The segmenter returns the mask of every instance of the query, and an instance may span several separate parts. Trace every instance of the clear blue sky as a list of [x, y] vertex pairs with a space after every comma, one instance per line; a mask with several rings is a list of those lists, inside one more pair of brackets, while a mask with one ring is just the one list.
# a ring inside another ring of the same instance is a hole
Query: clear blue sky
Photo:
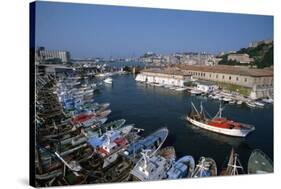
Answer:
[[61, 49], [70, 51], [73, 58], [98, 57], [115, 57], [138, 56], [148, 51], [152, 51], [157, 53], [168, 54], [175, 52], [185, 52], [189, 51], [200, 52], [204, 51], [212, 53], [217, 53], [223, 51], [236, 50], [248, 46], [249, 42], [259, 40], [273, 38], [273, 16], [247, 15], [223, 13], [197, 12], [193, 11], [172, 10], [107, 6], [82, 4], [44, 2], [37, 2], [36, 9], [36, 46], [44, 46], [49, 49], [57, 50]]

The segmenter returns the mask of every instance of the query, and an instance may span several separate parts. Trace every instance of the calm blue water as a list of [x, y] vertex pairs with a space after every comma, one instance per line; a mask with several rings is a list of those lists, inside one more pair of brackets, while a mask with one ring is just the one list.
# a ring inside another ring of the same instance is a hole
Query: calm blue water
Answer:
[[137, 127], [145, 129], [145, 134], [148, 134], [157, 129], [166, 126], [169, 130], [169, 135], [164, 145], [174, 145], [178, 157], [185, 155], [192, 155], [196, 161], [202, 156], [208, 156], [214, 158], [217, 163], [218, 170], [220, 170], [233, 145], [238, 154], [245, 170], [247, 170], [247, 162], [252, 150], [258, 148], [265, 152], [272, 160], [273, 156], [273, 106], [269, 105], [262, 109], [256, 109], [252, 110], [245, 106], [233, 105], [227, 105], [224, 110], [223, 115], [231, 119], [242, 122], [255, 125], [256, 130], [245, 138], [238, 138], [221, 135], [197, 128], [189, 124], [184, 118], [190, 109], [190, 102], [192, 101], [198, 106], [201, 100], [205, 108], [213, 117], [218, 110], [219, 106], [219, 101], [211, 100], [205, 97], [198, 96], [191, 96], [186, 92], [179, 92], [159, 87], [148, 86], [135, 81], [133, 75], [113, 76], [113, 86], [106, 85], [101, 89], [101, 93], [96, 98], [96, 102], [110, 102], [112, 112], [109, 118], [111, 120], [123, 118], [127, 120], [127, 123], [135, 123]]

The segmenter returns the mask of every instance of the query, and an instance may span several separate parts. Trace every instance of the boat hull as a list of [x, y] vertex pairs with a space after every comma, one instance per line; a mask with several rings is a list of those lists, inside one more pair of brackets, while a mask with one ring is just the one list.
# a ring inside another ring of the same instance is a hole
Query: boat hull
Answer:
[[227, 135], [230, 136], [241, 137], [245, 137], [252, 131], [254, 130], [250, 129], [249, 130], [243, 129], [228, 129], [216, 127], [208, 125], [209, 124], [202, 123], [193, 119], [188, 116], [186, 117], [187, 121], [188, 121], [194, 125], [201, 128], [214, 132], [221, 134]]

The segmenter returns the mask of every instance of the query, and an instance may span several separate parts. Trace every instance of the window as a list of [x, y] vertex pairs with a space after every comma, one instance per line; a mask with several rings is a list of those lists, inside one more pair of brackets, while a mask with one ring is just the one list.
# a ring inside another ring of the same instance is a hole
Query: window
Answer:
[[222, 79], [224, 79], [224, 75], [223, 74]]
[[236, 77], [236, 81], [239, 81], [239, 77]]
[[229, 76], [229, 80], [231, 80], [231, 76]]
[[210, 79], [211, 78], [211, 74], [209, 74]]
[[244, 81], [247, 82], [247, 78], [245, 78]]
[[218, 78], [218, 74], [217, 73], [216, 78]]

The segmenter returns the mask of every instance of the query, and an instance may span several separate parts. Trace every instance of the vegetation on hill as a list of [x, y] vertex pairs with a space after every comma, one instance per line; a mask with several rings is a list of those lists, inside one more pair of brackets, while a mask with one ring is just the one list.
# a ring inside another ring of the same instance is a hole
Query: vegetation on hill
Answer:
[[[237, 51], [236, 54], [247, 54], [252, 58], [254, 59], [254, 62], [249, 65], [254, 66], [255, 66], [258, 68], [260, 68], [269, 67], [273, 65], [273, 45], [272, 43], [268, 44], [262, 43], [264, 44], [261, 44], [256, 47], [243, 48]], [[223, 59], [217, 64], [230, 65], [246, 65], [241, 63], [233, 60], [227, 60], [227, 56], [230, 54], [225, 54], [221, 56], [218, 57]]]

